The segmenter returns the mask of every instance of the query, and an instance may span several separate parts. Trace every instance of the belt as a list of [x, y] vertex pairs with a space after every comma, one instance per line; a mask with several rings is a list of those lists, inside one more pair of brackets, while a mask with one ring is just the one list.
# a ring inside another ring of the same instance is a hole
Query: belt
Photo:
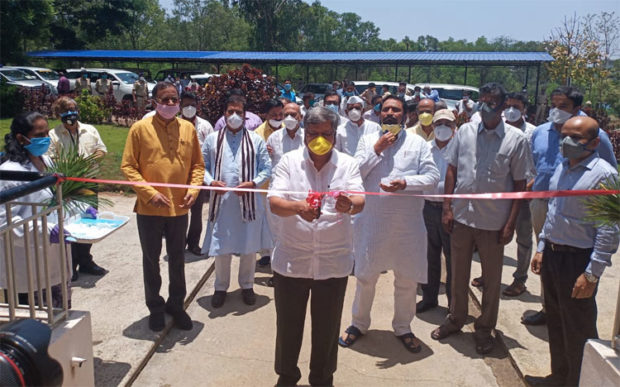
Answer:
[[443, 206], [443, 202], [439, 202], [427, 200], [425, 200], [425, 204], [427, 204], [433, 207], [442, 208]]
[[591, 251], [592, 250], [591, 248], [587, 249], [574, 247], [572, 246], [555, 244], [549, 241], [550, 240], [545, 240], [545, 246], [550, 248], [551, 250], [555, 252], [576, 253], [587, 253]]

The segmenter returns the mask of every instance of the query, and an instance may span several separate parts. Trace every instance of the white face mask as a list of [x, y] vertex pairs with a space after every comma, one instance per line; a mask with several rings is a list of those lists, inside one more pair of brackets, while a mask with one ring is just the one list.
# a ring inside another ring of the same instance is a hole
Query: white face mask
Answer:
[[351, 109], [348, 113], [348, 115], [349, 119], [355, 122], [359, 121], [361, 117], [361, 111], [357, 109]]
[[560, 125], [564, 123], [573, 116], [572, 115], [571, 113], [570, 113], [557, 108], [551, 108], [549, 112], [549, 114], [548, 121], [552, 122], [556, 124]]
[[243, 123], [243, 118], [241, 118], [238, 114], [234, 113], [234, 114], [228, 117], [226, 121], [228, 126], [233, 130], [237, 129], [241, 127]]
[[521, 117], [522, 115], [521, 111], [515, 108], [516, 107], [511, 107], [509, 108], [504, 110], [504, 115], [507, 122], [514, 122], [518, 121]]
[[298, 125], [299, 122], [293, 116], [289, 115], [283, 120], [284, 126], [285, 124], [286, 129], [291, 130], [295, 129]]
[[434, 128], [434, 130], [435, 138], [440, 141], [445, 141], [449, 140], [452, 136], [452, 128], [446, 125], [439, 125]]
[[282, 120], [278, 120], [270, 119], [269, 121], [269, 125], [273, 128], [280, 128], [282, 124]]
[[182, 109], [182, 115], [187, 118], [191, 118], [190, 119], [194, 117], [196, 113], [196, 107], [189, 105], [191, 106], [187, 106]]

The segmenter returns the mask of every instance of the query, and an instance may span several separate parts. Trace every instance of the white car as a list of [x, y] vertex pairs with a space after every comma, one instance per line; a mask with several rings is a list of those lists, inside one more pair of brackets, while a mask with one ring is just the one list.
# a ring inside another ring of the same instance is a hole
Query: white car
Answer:
[[479, 97], [479, 89], [475, 87], [463, 85], [445, 84], [419, 83], [414, 86], [418, 86], [423, 89], [425, 86], [429, 86], [431, 90], [437, 90], [440, 98], [445, 101], [447, 105], [450, 110], [454, 110], [456, 106], [457, 102], [463, 98], [463, 92], [466, 90], [471, 92], [471, 98], [475, 103]]
[[44, 85], [50, 92], [54, 92], [51, 86], [47, 83], [42, 81], [36, 77], [28, 74], [15, 67], [2, 66], [4, 67], [0, 67], [0, 79], [10, 85], [32, 89], [39, 89]]
[[33, 76], [49, 85], [51, 89], [53, 94], [58, 94], [57, 88], [60, 75], [55, 71], [51, 69], [39, 67], [25, 66], [12, 66], [24, 72], [29, 75]]
[[[108, 79], [112, 80], [113, 92], [116, 101], [119, 102], [125, 99], [133, 99], [133, 84], [140, 78], [137, 74], [128, 70], [100, 68], [82, 68], [78, 69], [66, 69], [66, 75], [70, 82], [72, 91], [75, 87], [75, 80], [82, 76], [82, 72], [85, 71], [90, 79], [93, 92], [96, 96], [95, 87], [96, 81], [100, 78], [102, 74], [107, 74]], [[153, 83], [147, 83], [149, 92], [154, 88], [155, 84]]]
[[[388, 85], [390, 94], [396, 94], [399, 86], [399, 82], [379, 81], [354, 81], [355, 87], [359, 94], [362, 94], [363, 91], [367, 89], [370, 83], [374, 83], [376, 88], [377, 92], [381, 93], [383, 85]], [[406, 84], [407, 95], [414, 96], [414, 86], [416, 85], [410, 84]]]

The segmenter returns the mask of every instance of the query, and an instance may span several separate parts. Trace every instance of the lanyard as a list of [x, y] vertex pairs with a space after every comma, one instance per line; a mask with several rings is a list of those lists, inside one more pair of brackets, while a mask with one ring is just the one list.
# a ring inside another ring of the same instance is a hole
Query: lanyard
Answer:
[[[68, 130], [69, 135], [70, 135], [71, 140], [74, 146], [74, 147], [78, 148], [79, 146], [79, 128], [78, 126], [75, 139], [74, 136], [72, 134], [70, 130]], [[79, 152], [79, 149], [78, 150]]]

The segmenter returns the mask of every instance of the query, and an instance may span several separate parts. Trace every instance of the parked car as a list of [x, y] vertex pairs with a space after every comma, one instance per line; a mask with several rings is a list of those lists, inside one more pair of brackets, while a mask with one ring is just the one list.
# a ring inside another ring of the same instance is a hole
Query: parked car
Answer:
[[[119, 102], [125, 99], [133, 99], [132, 91], [134, 83], [138, 80], [139, 76], [135, 73], [127, 70], [117, 69], [93, 68], [85, 68], [83, 69], [67, 69], [66, 74], [67, 78], [69, 79], [72, 91], [75, 87], [75, 80], [80, 77], [83, 71], [86, 71], [91, 81], [91, 86], [94, 90], [96, 81], [100, 78], [102, 74], [107, 74], [108, 78], [112, 80], [114, 98]], [[155, 85], [154, 83], [147, 83], [149, 91], [153, 89]]]
[[186, 75], [190, 77], [193, 75], [204, 74], [204, 72], [200, 70], [192, 69], [165, 69], [157, 72], [154, 78], [155, 82], [163, 81], [170, 75], [174, 76], [176, 79], [181, 78]]
[[300, 90], [299, 95], [303, 101], [303, 95], [306, 93], [311, 92], [314, 94], [316, 102], [323, 100], [325, 95], [326, 91], [332, 88], [332, 85], [329, 83], [308, 83]]
[[191, 80], [195, 81], [196, 82], [202, 87], [204, 87], [207, 82], [209, 82], [210, 78], [216, 76], [217, 78], [220, 74], [200, 73], [202, 74], [194, 74], [190, 75]]
[[57, 72], [51, 69], [39, 67], [23, 66], [12, 66], [24, 72], [29, 75], [33, 76], [49, 85], [50, 88], [53, 94], [58, 94], [57, 87], [60, 76]]
[[30, 75], [22, 71], [15, 67], [4, 66], [0, 68], [0, 79], [10, 85], [32, 89], [41, 89], [43, 85], [48, 90], [53, 93], [52, 87], [46, 82], [44, 82], [37, 78], [36, 76]]
[[475, 103], [479, 97], [479, 89], [475, 87], [463, 85], [443, 84], [435, 84], [419, 83], [414, 86], [418, 86], [422, 88], [429, 86], [433, 90], [437, 90], [440, 98], [445, 101], [449, 109], [451, 110], [455, 109], [456, 103], [463, 98], [463, 91], [467, 90], [471, 92], [471, 98]]
[[[380, 93], [383, 85], [389, 85], [389, 92], [392, 94], [397, 94], [398, 87], [400, 82], [378, 81], [354, 81], [355, 87], [359, 94], [362, 94], [363, 91], [367, 89], [370, 83], [374, 83], [377, 91]], [[414, 86], [416, 85], [410, 84], [406, 85], [407, 90], [407, 94], [413, 96], [414, 94]]]

